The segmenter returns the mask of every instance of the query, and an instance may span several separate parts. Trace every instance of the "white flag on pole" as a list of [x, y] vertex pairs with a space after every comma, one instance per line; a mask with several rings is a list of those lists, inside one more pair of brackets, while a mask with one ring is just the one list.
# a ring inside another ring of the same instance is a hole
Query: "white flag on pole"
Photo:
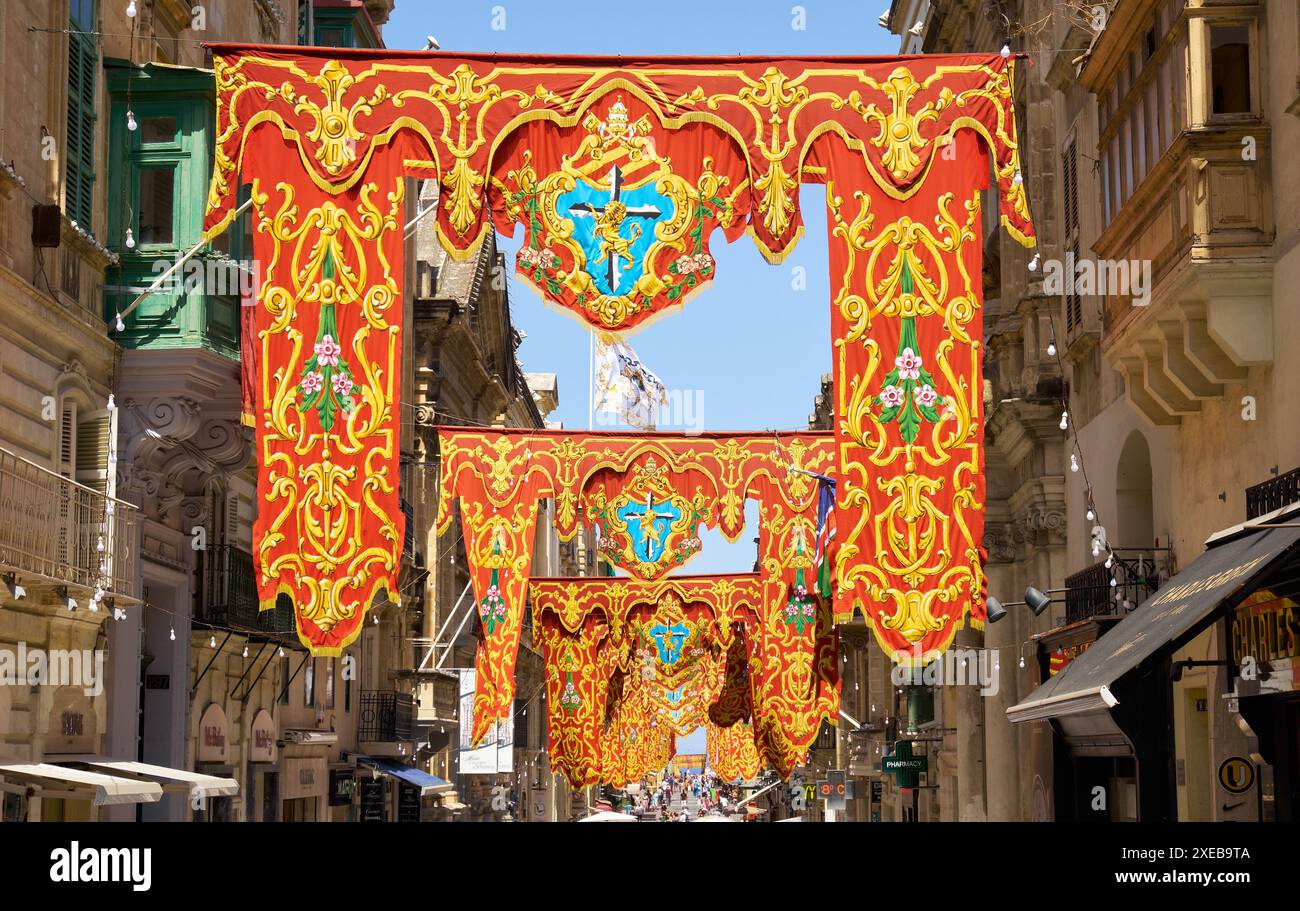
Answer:
[[640, 361], [635, 351], [626, 342], [598, 339], [596, 357], [595, 398], [594, 408], [598, 412], [618, 414], [622, 423], [644, 430], [655, 430], [657, 410], [668, 402], [666, 390], [661, 380]]

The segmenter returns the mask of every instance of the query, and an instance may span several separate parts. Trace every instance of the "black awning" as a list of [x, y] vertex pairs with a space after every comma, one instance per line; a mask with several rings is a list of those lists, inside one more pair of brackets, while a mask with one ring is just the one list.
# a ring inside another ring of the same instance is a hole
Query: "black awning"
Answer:
[[[1073, 734], [1104, 749], [1107, 744], [1118, 746], [1126, 739], [1109, 710], [1119, 702], [1112, 689], [1121, 679], [1157, 655], [1163, 657], [1185, 644], [1217, 607], [1239, 595], [1270, 568], [1286, 558], [1300, 541], [1300, 527], [1284, 525], [1274, 517], [1259, 520], [1261, 525], [1241, 525], [1212, 537], [1206, 551], [1053, 677], [1041, 685], [1024, 700], [1006, 711], [1013, 723], [1050, 719], [1059, 721], [1068, 738]], [[1271, 527], [1263, 527], [1266, 521], [1279, 522]]]

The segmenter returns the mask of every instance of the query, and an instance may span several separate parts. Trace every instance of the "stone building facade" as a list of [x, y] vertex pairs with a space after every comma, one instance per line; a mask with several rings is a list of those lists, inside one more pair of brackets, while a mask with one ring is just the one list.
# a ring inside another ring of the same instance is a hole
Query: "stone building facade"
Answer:
[[[1293, 3], [1136, 0], [1107, 4], [956, 0], [929, 4], [921, 45], [925, 52], [992, 51], [1004, 45], [1030, 59], [1017, 70], [1017, 115], [1025, 182], [1039, 239], [1038, 260], [986, 223], [985, 292], [988, 579], [990, 595], [1014, 603], [1031, 584], [1054, 598], [1040, 617], [1017, 605], [985, 634], [985, 646], [998, 650], [1004, 670], [1000, 694], [983, 711], [983, 779], [965, 790], [982, 794], [989, 819], [1048, 819], [1068, 796], [1054, 792], [1054, 770], [1062, 758], [1046, 722], [1009, 726], [1003, 713], [1200, 553], [1207, 535], [1246, 519], [1247, 502], [1283, 500], [1289, 472], [1300, 465], [1300, 431], [1284, 401], [1288, 375], [1276, 365], [1277, 342], [1295, 331], [1297, 306], [1283, 289], [1296, 280], [1296, 175], [1271, 154], [1297, 132], [1297, 12]], [[1223, 756], [1251, 751], [1252, 742], [1220, 696], [1232, 688], [1223, 667], [1198, 665], [1173, 684], [1171, 724], [1179, 773], [1172, 802], [1178, 819], [1253, 819], [1253, 807], [1229, 809], [1213, 797], [1212, 774]], [[1111, 818], [1131, 818], [1136, 784], [1121, 762], [1109, 779]], [[1227, 655], [1221, 629], [1211, 628], [1173, 658], [1220, 661]], [[889, 26], [903, 35], [902, 2], [894, 3]]]

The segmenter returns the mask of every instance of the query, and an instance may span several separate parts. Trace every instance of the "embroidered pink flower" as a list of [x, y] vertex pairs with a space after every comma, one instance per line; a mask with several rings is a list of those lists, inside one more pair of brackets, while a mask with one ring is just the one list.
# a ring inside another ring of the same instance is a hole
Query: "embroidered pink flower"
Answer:
[[335, 393], [341, 397], [349, 395], [354, 387], [353, 379], [345, 374], [335, 374], [332, 380], [332, 387]]
[[319, 391], [322, 387], [323, 379], [321, 373], [317, 372], [311, 372], [304, 375], [300, 382], [300, 390], [305, 395], [310, 395]]
[[902, 391], [898, 386], [888, 385], [882, 391], [880, 395], [880, 400], [883, 406], [887, 408], [893, 408], [902, 405], [903, 395]]
[[923, 406], [932, 406], [938, 401], [939, 397], [933, 388], [928, 384], [923, 384], [916, 392], [916, 398], [918, 403]]
[[907, 346], [896, 359], [896, 366], [899, 371], [900, 379], [910, 379], [915, 380], [919, 378], [919, 374], [922, 363], [922, 359]]
[[319, 365], [338, 366], [341, 348], [330, 335], [324, 335], [320, 341], [314, 345], [314, 351]]

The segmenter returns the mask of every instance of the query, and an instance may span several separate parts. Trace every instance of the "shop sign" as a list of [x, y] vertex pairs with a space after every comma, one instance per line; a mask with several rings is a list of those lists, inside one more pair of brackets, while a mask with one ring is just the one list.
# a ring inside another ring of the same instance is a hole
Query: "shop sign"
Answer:
[[1056, 649], [1049, 654], [1049, 676], [1054, 676], [1091, 646], [1095, 640], [1066, 646]]
[[1224, 790], [1232, 794], [1242, 794], [1247, 792], [1254, 786], [1256, 774], [1254, 765], [1248, 760], [1242, 757], [1233, 756], [1226, 759], [1220, 765], [1218, 771], [1219, 783]]
[[275, 754], [277, 734], [275, 725], [270, 713], [263, 709], [256, 714], [252, 725], [250, 737], [249, 762], [270, 763], [275, 762]]
[[330, 770], [329, 801], [330, 806], [343, 806], [351, 804], [356, 782], [355, 774], [352, 770]]
[[84, 694], [81, 687], [60, 687], [52, 701], [47, 723], [46, 752], [61, 752], [66, 753], [89, 752], [94, 749], [97, 732], [96, 716], [92, 700]]
[[398, 800], [398, 810], [397, 819], [399, 823], [420, 821], [421, 799], [421, 788], [402, 782], [399, 787]]
[[1261, 590], [1248, 598], [1232, 612], [1230, 626], [1230, 648], [1237, 679], [1246, 685], [1237, 687], [1237, 691], [1245, 695], [1261, 692], [1288, 692], [1300, 688], [1294, 669], [1300, 665], [1300, 604], [1290, 598], [1277, 596], [1271, 591]]
[[471, 722], [474, 712], [476, 673], [474, 669], [461, 669], [459, 673], [459, 753], [458, 772], [463, 775], [478, 774], [492, 775], [513, 773], [514, 731], [514, 720], [499, 721], [476, 748], [471, 742]]
[[358, 788], [360, 796], [358, 817], [360, 822], [382, 822], [386, 821], [385, 808], [385, 783], [381, 778], [362, 778], [358, 779]]
[[201, 716], [198, 735], [199, 736], [197, 761], [201, 763], [209, 763], [226, 764], [228, 757], [227, 743], [228, 739], [228, 727], [227, 716], [219, 703], [211, 703]]
[[327, 796], [328, 777], [328, 767], [324, 757], [302, 757], [283, 760], [281, 778], [281, 799], [285, 800]]

